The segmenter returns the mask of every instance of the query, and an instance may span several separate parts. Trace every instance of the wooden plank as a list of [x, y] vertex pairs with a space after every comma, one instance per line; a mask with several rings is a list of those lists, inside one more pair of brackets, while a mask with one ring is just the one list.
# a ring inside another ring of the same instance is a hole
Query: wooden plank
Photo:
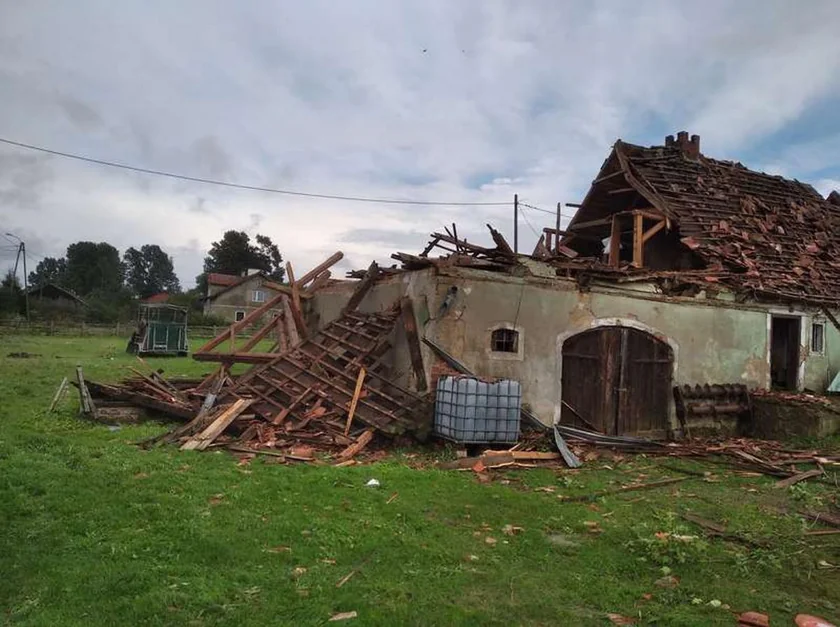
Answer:
[[348, 435], [360, 396], [362, 391], [362, 387], [365, 379], [366, 371], [363, 366], [359, 371], [353, 395], [351, 400], [346, 423], [344, 430], [344, 436]]
[[277, 339], [276, 346], [276, 350], [281, 353], [286, 352], [289, 347], [288, 336], [286, 331], [284, 317], [285, 319], [285, 311], [282, 315], [278, 316], [275, 320], [276, 332]]
[[406, 296], [400, 300], [400, 306], [403, 325], [408, 345], [411, 363], [418, 391], [424, 391], [428, 388], [425, 372], [420, 341], [413, 304], [410, 297]]
[[77, 378], [79, 386], [80, 396], [82, 403], [82, 409], [83, 413], [92, 417], [96, 420], [99, 418], [97, 409], [86, 384], [81, 366], [77, 366]]
[[278, 313], [265, 325], [252, 336], [244, 346], [240, 348], [239, 352], [248, 352], [256, 346], [264, 337], [268, 335], [275, 326], [278, 317], [282, 315], [282, 313]]
[[611, 215], [610, 217], [578, 223], [570, 224], [568, 228], [569, 231], [576, 231], [592, 227], [600, 226], [604, 226], [610, 224], [612, 217]]
[[298, 335], [302, 338], [307, 337], [307, 327], [303, 315], [300, 294], [300, 286], [295, 280], [292, 266], [290, 262], [287, 262], [286, 267], [287, 277], [292, 289], [291, 305], [290, 305], [292, 316]]
[[642, 239], [642, 243], [646, 243], [650, 239], [666, 226], [666, 220], [662, 220], [645, 232], [644, 233]]
[[633, 237], [633, 258], [632, 265], [636, 267], [643, 267], [643, 246], [644, 224], [644, 217], [640, 212], [633, 215], [634, 222]]
[[330, 271], [328, 270], [317, 276], [314, 281], [304, 290], [307, 294], [313, 294], [326, 285], [329, 281], [332, 275]]
[[362, 433], [356, 441], [339, 453], [338, 459], [344, 461], [351, 459], [365, 448], [373, 438], [374, 430], [369, 428]]
[[[304, 288], [309, 282], [314, 280], [325, 271], [343, 258], [344, 256], [342, 251], [338, 251], [323, 262], [302, 276], [297, 280], [298, 288], [300, 289]], [[295, 282], [291, 276], [287, 276], [287, 279], [291, 285]]]
[[374, 261], [370, 265], [365, 276], [359, 283], [342, 311], [343, 315], [353, 311], [357, 308], [367, 293], [371, 288], [379, 276], [380, 272], [378, 264]]
[[259, 353], [239, 352], [231, 353], [197, 352], [192, 355], [194, 360], [199, 361], [221, 362], [229, 364], [238, 363], [260, 364], [269, 362], [278, 357], [278, 353]]
[[61, 382], [56, 391], [52, 399], [48, 412], [52, 413], [55, 409], [58, 402], [63, 393], [67, 388], [68, 384], [68, 378], [64, 377]]
[[[596, 179], [592, 182], [592, 186], [608, 180], [612, 179], [616, 177], [624, 174], [624, 170], [619, 170], [612, 173], [601, 177]], [[574, 205], [566, 202], [566, 206], [576, 206]]]
[[[268, 280], [263, 280], [262, 286], [266, 288], [286, 295], [290, 297], [292, 294], [292, 290], [290, 286], [278, 283]], [[310, 299], [314, 296], [306, 291], [301, 291], [300, 295], [302, 299]]]
[[817, 477], [822, 475], [823, 471], [819, 469], [814, 469], [805, 471], [779, 481], [774, 484], [774, 488], [781, 489], [786, 488], [811, 478]]
[[177, 392], [173, 393], [170, 389], [159, 383], [152, 378], [132, 367], [130, 367], [131, 372], [138, 376], [156, 391], [162, 394], [169, 400], [176, 400], [182, 402], [184, 401], [180, 398]]
[[81, 366], [77, 366], [76, 371], [79, 395], [80, 403], [80, 412], [86, 414], [90, 413], [88, 403], [87, 397], [85, 394], [85, 390], [86, 390], [83, 372]]
[[620, 263], [620, 230], [619, 217], [614, 215], [612, 219], [610, 239], [609, 264], [611, 267], [618, 268]]
[[204, 450], [246, 409], [254, 402], [253, 399], [239, 399], [230, 406], [223, 410], [217, 418], [206, 428], [199, 434], [189, 440], [181, 446], [181, 450]]
[[233, 334], [238, 331], [246, 328], [255, 321], [286, 298], [285, 293], [279, 293], [244, 318], [240, 321], [235, 323], [219, 335], [202, 346], [195, 351], [197, 353], [209, 352], [228, 339]]
[[275, 425], [280, 425], [290, 413], [292, 411], [311, 394], [313, 388], [311, 386], [304, 389], [302, 393], [295, 398], [289, 405], [281, 410], [274, 418], [271, 422]]
[[291, 303], [290, 299], [285, 299], [283, 302], [283, 312], [284, 314], [283, 319], [286, 326], [286, 335], [288, 339], [288, 343], [290, 349], [300, 344], [301, 339], [297, 331], [297, 328], [294, 322], [291, 310]]

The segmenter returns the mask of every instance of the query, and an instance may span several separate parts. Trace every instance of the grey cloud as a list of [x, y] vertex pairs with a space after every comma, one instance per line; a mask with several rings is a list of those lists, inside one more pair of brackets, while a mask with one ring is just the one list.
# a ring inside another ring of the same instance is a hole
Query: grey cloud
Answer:
[[82, 131], [89, 131], [101, 126], [103, 122], [102, 118], [96, 110], [82, 101], [74, 97], [67, 95], [60, 95], [56, 99], [58, 104], [72, 122], [78, 126]]
[[393, 251], [413, 252], [415, 249], [419, 251], [424, 247], [429, 238], [427, 233], [416, 231], [408, 231], [392, 229], [359, 228], [344, 232], [338, 236], [338, 241], [343, 242], [366, 244], [378, 244], [392, 247]]
[[189, 205], [188, 210], [193, 213], [202, 214], [206, 215], [210, 213], [206, 206], [207, 203], [205, 197], [196, 197], [193, 202]]
[[217, 137], [211, 136], [204, 136], [193, 143], [191, 151], [194, 158], [198, 165], [199, 170], [203, 175], [215, 178], [225, 178], [229, 176], [231, 172], [231, 159], [228, 153], [221, 145]]
[[[635, 2], [631, 3], [412, 2], [296, 3], [279, 12], [274, 2], [258, 0], [240, 5], [187, 0], [159, 5], [154, 13], [134, 3], [53, 3], [48, 12], [22, 3], [0, 23], [0, 52], [14, 41], [13, 52], [0, 55], [2, 132], [25, 141], [152, 168], [252, 184], [335, 194], [449, 200], [508, 201], [513, 192], [549, 209], [558, 201], [579, 201], [615, 138], [650, 144], [683, 127], [702, 135], [706, 151], [733, 159], [757, 140], [780, 131], [822, 99], [837, 97], [838, 86], [837, 0], [810, 0], [807, 12], [786, 0], [718, 0], [708, 3]], [[223, 189], [56, 161], [0, 167], [0, 195], [19, 226], [52, 232], [57, 240], [110, 238], [122, 250], [137, 238], [151, 239], [165, 220], [169, 249], [186, 246], [175, 261], [186, 285], [199, 270], [204, 246], [229, 228], [258, 228], [273, 236], [285, 256], [302, 265], [318, 260], [324, 240], [346, 243], [358, 268], [397, 249], [419, 251], [430, 232], [456, 220], [461, 234], [485, 234], [484, 221], [510, 231], [509, 208], [385, 208]], [[787, 172], [798, 156], [780, 153], [778, 167]], [[552, 222], [551, 216], [531, 215], [537, 229]], [[68, 98], [56, 116], [54, 93]], [[631, 54], [616, 54], [616, 41]], [[191, 249], [189, 239], [205, 243]], [[531, 238], [526, 226], [519, 238]]]
[[264, 218], [261, 214], [255, 213], [251, 213], [249, 216], [250, 222], [247, 229], [249, 231], [254, 231], [259, 228], [261, 223], [263, 222]]
[[50, 163], [51, 157], [40, 154], [19, 152], [0, 152], [0, 206], [12, 207], [20, 211], [38, 211], [41, 207], [42, 193], [52, 180], [54, 173]]

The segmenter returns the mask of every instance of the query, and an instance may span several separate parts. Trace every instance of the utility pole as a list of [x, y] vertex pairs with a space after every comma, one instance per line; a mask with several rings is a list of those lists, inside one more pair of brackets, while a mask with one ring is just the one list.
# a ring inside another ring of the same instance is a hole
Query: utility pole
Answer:
[[[19, 243], [14, 272], [15, 278], [17, 275], [18, 264], [21, 258], [23, 259], [23, 268], [24, 278], [23, 283], [24, 287], [25, 307], [26, 317], [27, 321], [30, 321], [30, 313], [28, 287], [28, 280], [26, 260], [26, 255], [25, 242], [15, 235], [11, 233], [6, 233], [7, 236], [17, 239]], [[14, 285], [10, 286], [10, 291], [14, 294]]]
[[514, 253], [518, 253], [518, 194], [514, 194]]
[[555, 245], [555, 253], [559, 253], [560, 247], [560, 237], [561, 219], [562, 203], [558, 201], [556, 208], [556, 222]]

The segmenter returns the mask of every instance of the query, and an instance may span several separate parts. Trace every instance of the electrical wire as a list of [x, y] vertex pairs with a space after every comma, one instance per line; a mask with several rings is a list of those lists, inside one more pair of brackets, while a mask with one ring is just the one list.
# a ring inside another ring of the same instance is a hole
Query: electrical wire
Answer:
[[[557, 212], [555, 211], [548, 210], [532, 205], [525, 203], [520, 200], [518, 204], [521, 208], [523, 206], [536, 211], [556, 216]], [[574, 216], [574, 213], [570, 215], [568, 214], [564, 214], [561, 208], [561, 217], [566, 217], [570, 218]]]
[[99, 165], [147, 174], [200, 183], [240, 189], [311, 198], [382, 204], [438, 206], [509, 206], [511, 202], [454, 202], [411, 200], [350, 196], [303, 192], [291, 190], [264, 187], [190, 176], [99, 159], [19, 142], [4, 138], [0, 138], [0, 143], [52, 155]]
[[520, 214], [527, 225], [537, 238], [541, 236], [528, 219], [524, 212], [520, 211]]

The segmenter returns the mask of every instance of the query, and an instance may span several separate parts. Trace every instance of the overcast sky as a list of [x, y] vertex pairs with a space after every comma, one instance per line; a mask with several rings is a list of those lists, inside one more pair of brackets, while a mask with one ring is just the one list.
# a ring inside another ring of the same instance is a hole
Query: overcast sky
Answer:
[[[248, 184], [318, 193], [442, 201], [511, 202], [513, 194], [543, 209], [580, 200], [616, 138], [652, 145], [680, 129], [700, 134], [703, 153], [810, 182], [825, 195], [840, 184], [840, 1], [741, 0], [704, 2], [511, 0], [231, 1], [0, 0], [0, 137], [132, 165]], [[342, 270], [388, 259], [393, 251], [420, 252], [429, 232], [455, 221], [460, 234], [476, 242], [487, 241], [485, 222], [512, 233], [512, 207], [439, 207], [371, 205], [242, 191], [125, 172], [0, 145], [0, 233], [11, 232], [27, 241], [31, 266], [43, 256], [61, 256], [69, 243], [80, 240], [108, 241], [123, 252], [127, 247], [158, 243], [172, 255], [183, 285], [192, 285], [208, 246], [228, 228], [269, 235], [301, 273], [340, 248], [347, 255]], [[527, 209], [523, 216], [537, 229], [554, 223], [552, 217]], [[0, 239], [0, 269], [14, 262], [10, 243]], [[527, 223], [521, 223], [521, 247], [530, 250], [536, 240]]]

